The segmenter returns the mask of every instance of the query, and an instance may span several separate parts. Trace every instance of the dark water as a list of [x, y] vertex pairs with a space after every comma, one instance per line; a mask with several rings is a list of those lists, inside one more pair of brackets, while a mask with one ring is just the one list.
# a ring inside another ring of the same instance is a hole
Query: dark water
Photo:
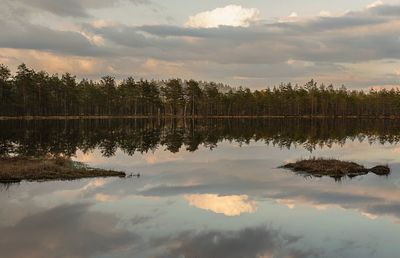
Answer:
[[[0, 154], [41, 155], [49, 153], [67, 155], [96, 167], [109, 168], [142, 174], [140, 178], [118, 179], [95, 179], [66, 182], [24, 182], [14, 185], [2, 185], [0, 193], [0, 257], [223, 257], [400, 257], [400, 219], [400, 122], [393, 120], [329, 120], [269, 119], [221, 120], [126, 120], [48, 121], [0, 121]], [[366, 166], [388, 163], [393, 173], [386, 178], [371, 174], [338, 182], [330, 178], [307, 178], [276, 168], [286, 162], [311, 156], [336, 158], [355, 161]]]

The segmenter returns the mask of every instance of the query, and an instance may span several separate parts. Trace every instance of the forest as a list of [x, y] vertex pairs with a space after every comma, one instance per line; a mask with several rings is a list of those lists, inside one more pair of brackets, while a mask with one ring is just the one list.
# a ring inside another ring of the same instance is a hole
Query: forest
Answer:
[[0, 65], [0, 116], [5, 117], [36, 116], [144, 116], [148, 117], [165, 116], [188, 117], [249, 116], [284, 117], [288, 116], [333, 117], [400, 117], [400, 92], [399, 88], [388, 90], [348, 90], [344, 85], [337, 89], [331, 85], [318, 84], [315, 80], [311, 80], [304, 85], [293, 85], [289, 83], [267, 88], [263, 90], [252, 90], [243, 87], [235, 88], [222, 84], [201, 81], [174, 79], [158, 81], [137, 80], [132, 77], [119, 81], [110, 76], [104, 76], [98, 81], [85, 79], [79, 80], [74, 76], [68, 73], [61, 75], [56, 74], [52, 75], [44, 71], [36, 71], [21, 63], [13, 76], [8, 66]]

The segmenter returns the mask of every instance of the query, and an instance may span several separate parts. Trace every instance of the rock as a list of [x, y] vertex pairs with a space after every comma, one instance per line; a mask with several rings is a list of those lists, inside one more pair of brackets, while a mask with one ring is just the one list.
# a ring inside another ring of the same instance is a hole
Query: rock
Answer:
[[390, 174], [390, 168], [387, 166], [377, 165], [379, 166], [376, 166], [370, 169], [371, 172], [377, 175], [380, 175], [381, 176]]

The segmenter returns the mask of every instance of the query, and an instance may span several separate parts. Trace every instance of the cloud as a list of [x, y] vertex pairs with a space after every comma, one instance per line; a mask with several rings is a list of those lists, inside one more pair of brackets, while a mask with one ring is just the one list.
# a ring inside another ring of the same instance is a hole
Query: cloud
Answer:
[[374, 7], [382, 6], [384, 4], [381, 0], [377, 0], [379, 1], [376, 1], [372, 3], [367, 5], [367, 9], [376, 8]]
[[[270, 22], [261, 21], [257, 10], [233, 5], [191, 16], [185, 26], [155, 25], [132, 26], [105, 19], [98, 19], [76, 22], [67, 28], [50, 27], [32, 23], [29, 19], [12, 17], [21, 17], [21, 10], [3, 11], [5, 15], [0, 16], [1, 27], [0, 48], [32, 50], [50, 53], [54, 55], [74, 58], [96, 59], [96, 67], [100, 66], [98, 77], [104, 72], [117, 76], [138, 75], [147, 79], [179, 77], [220, 81], [237, 86], [241, 85], [259, 88], [289, 81], [301, 84], [312, 78], [328, 83], [343, 84], [352, 87], [368, 87], [374, 85], [398, 85], [398, 77], [390, 76], [381, 69], [375, 69], [377, 63], [389, 60], [400, 61], [400, 21], [400, 5], [387, 5], [383, 4], [363, 10], [332, 16], [324, 12], [314, 17], [286, 17]], [[105, 5], [102, 1], [94, 3], [87, 0], [81, 3], [88, 8], [99, 8]], [[399, 64], [392, 64], [391, 71], [400, 69]], [[356, 67], [370, 67], [366, 69], [356, 69]]]
[[90, 211], [90, 205], [86, 204], [75, 204], [73, 205], [63, 205], [37, 214], [31, 215], [23, 219], [13, 226], [1, 228], [0, 245], [2, 256], [10, 258], [19, 257], [44, 258], [49, 257], [74, 257], [78, 258], [83, 257], [89, 257], [106, 254], [133, 246], [139, 242], [140, 238], [134, 234], [123, 229], [119, 229], [117, 225], [118, 220], [114, 216], [94, 211]]
[[[151, 76], [155, 78], [162, 76], [163, 77], [167, 77], [171, 75], [172, 74], [177, 75], [181, 75], [178, 77], [190, 77], [190, 71], [188, 71], [185, 67], [184, 63], [180, 62], [171, 62], [150, 58], [145, 61], [141, 67], [146, 74]], [[178, 158], [180, 157], [176, 157], [174, 158]]]
[[97, 193], [95, 196], [96, 201], [103, 202], [112, 202], [119, 201], [121, 198], [121, 196], [105, 194], [101, 193]]
[[10, 48], [0, 48], [1, 55], [0, 56], [0, 63], [5, 63], [15, 69], [19, 64], [24, 63], [31, 67], [33, 67], [38, 70], [44, 70], [51, 74], [68, 72], [83, 77], [93, 77], [97, 79], [99, 74], [106, 74], [112, 72], [112, 64], [101, 58], [76, 56], [60, 54], [37, 50], [14, 49]]
[[110, 20], [98, 19], [100, 20], [96, 20], [92, 22], [93, 27], [100, 29], [103, 28], [109, 27], [113, 27], [117, 26], [117, 23], [111, 20]]
[[25, 21], [15, 20], [10, 20], [5, 17], [0, 17], [0, 22], [2, 25], [0, 28], [0, 33], [2, 36], [0, 39], [0, 48], [29, 49], [50, 51], [59, 53], [75, 55], [88, 56], [107, 55], [111, 53], [105, 47], [101, 47], [95, 44], [96, 39], [99, 44], [99, 38], [92, 38], [95, 42], [91, 42], [87, 34], [85, 37], [80, 31], [62, 30], [56, 30], [44, 26], [31, 24]]
[[[120, 0], [67, 0], [69, 1], [61, 0], [17, 0], [13, 3], [19, 3], [28, 6], [32, 7], [40, 11], [44, 10], [51, 13], [59, 16], [82, 17], [90, 17], [89, 10], [92, 9], [98, 9], [102, 8], [111, 7], [123, 1]], [[148, 0], [129, 0], [129, 2], [137, 5], [142, 4], [148, 4], [151, 2]]]
[[279, 23], [287, 23], [299, 21], [303, 19], [303, 17], [299, 17], [298, 13], [296, 12], [292, 12], [288, 15], [289, 16], [281, 17], [276, 21]]
[[277, 230], [265, 227], [264, 225], [259, 227], [247, 228], [237, 231], [206, 231], [198, 233], [189, 232], [167, 239], [161, 239], [160, 242], [164, 243], [164, 246], [169, 247], [166, 252], [159, 255], [159, 257], [227, 257], [233, 258], [252, 257], [290, 257], [294, 258], [307, 257], [319, 257], [318, 252], [310, 250], [299, 250], [292, 246], [300, 241], [301, 237], [285, 234]]
[[[176, 53], [173, 46], [169, 48], [169, 55], [180, 58], [195, 55], [199, 59], [223, 63], [264, 64], [272, 64], [293, 59], [316, 62], [353, 62], [400, 57], [394, 50], [399, 48], [398, 40], [395, 32], [400, 29], [400, 24], [395, 21], [386, 21], [381, 18], [372, 18], [356, 15], [347, 15], [338, 17], [321, 17], [310, 20], [286, 23], [276, 23], [252, 26], [248, 28], [236, 27], [202, 28], [185, 28], [170, 26], [143, 26], [138, 29], [157, 37], [169, 45], [168, 41], [176, 41], [180, 42]], [[193, 37], [199, 39], [193, 43], [183, 41], [184, 37]], [[365, 34], [361, 38], [356, 35], [361, 32]], [[384, 46], [376, 49], [377, 45]]]
[[368, 10], [371, 14], [389, 17], [400, 17], [400, 5], [377, 5], [375, 6], [368, 9]]
[[194, 206], [200, 209], [208, 210], [216, 213], [223, 214], [226, 216], [238, 216], [244, 213], [252, 213], [256, 211], [256, 204], [254, 201], [250, 201], [247, 195], [239, 195], [221, 196], [214, 194], [193, 194], [191, 195], [186, 195], [185, 198], [191, 206]]
[[217, 8], [213, 10], [199, 13], [193, 16], [190, 16], [188, 20], [184, 25], [188, 27], [199, 28], [215, 28], [221, 26], [246, 27], [259, 20], [260, 12], [258, 9], [252, 8], [244, 8], [239, 5], [229, 5], [222, 8]]
[[396, 202], [398, 203], [388, 203], [370, 204], [367, 208], [367, 213], [375, 216], [380, 215], [385, 215], [395, 217], [397, 222], [400, 222], [400, 203]]
[[331, 12], [329, 11], [323, 10], [319, 12], [319, 16], [322, 17], [332, 17], [333, 16]]

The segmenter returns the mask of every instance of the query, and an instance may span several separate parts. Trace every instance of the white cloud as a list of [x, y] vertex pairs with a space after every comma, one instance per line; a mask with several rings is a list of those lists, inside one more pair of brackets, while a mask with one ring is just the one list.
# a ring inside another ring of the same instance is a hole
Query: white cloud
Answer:
[[375, 8], [376, 7], [380, 6], [384, 4], [383, 1], [379, 0], [377, 1], [376, 1], [368, 5], [367, 4], [367, 9]]
[[96, 29], [102, 28], [113, 27], [117, 25], [118, 24], [114, 21], [110, 20], [99, 19], [101, 20], [96, 20], [92, 22], [93, 27], [98, 28]]
[[318, 16], [323, 17], [332, 17], [332, 13], [329, 11], [322, 10], [322, 12], [321, 10]]
[[83, 31], [78, 32], [87, 39], [92, 45], [97, 46], [104, 46], [105, 42], [104, 38], [102, 36], [98, 35], [94, 35], [94, 34]]
[[378, 217], [377, 215], [366, 212], [361, 212], [361, 214], [371, 220], [374, 220], [378, 218]]
[[215, 28], [221, 26], [221, 25], [239, 27], [247, 27], [251, 24], [258, 20], [259, 20], [260, 12], [257, 8], [244, 8], [239, 5], [229, 5], [222, 8], [217, 8], [213, 10], [199, 13], [193, 16], [190, 16], [185, 26], [189, 27], [200, 28]]
[[301, 20], [301, 19], [298, 14], [299, 13], [292, 11], [294, 12], [292, 12], [286, 17], [287, 16], [283, 17], [280, 17], [278, 20], [279, 24], [280, 23], [295, 22]]

